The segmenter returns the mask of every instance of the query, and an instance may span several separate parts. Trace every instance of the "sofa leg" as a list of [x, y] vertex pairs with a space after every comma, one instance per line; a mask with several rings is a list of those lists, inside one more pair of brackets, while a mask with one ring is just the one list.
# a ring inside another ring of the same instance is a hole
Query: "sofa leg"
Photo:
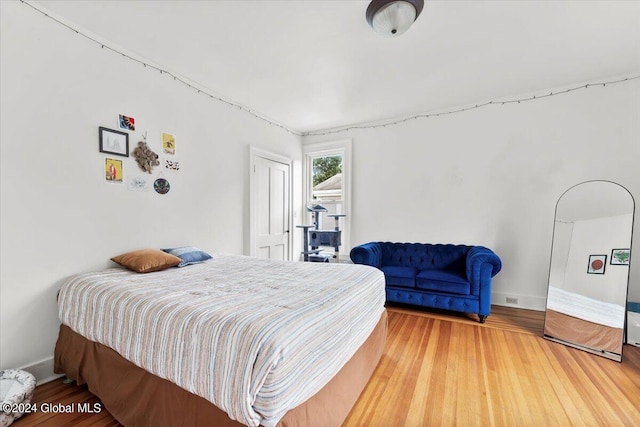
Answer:
[[487, 315], [478, 315], [479, 319], [480, 324], [481, 323], [485, 323], [485, 321], [487, 317]]

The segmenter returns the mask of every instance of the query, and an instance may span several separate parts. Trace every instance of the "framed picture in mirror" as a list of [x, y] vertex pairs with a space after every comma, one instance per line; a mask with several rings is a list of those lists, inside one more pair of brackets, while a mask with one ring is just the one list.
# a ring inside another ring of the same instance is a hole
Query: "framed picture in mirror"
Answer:
[[630, 253], [630, 249], [613, 249], [611, 254], [610, 265], [629, 265]]
[[607, 255], [589, 255], [589, 263], [587, 273], [592, 274], [605, 274], [605, 269], [606, 265]]

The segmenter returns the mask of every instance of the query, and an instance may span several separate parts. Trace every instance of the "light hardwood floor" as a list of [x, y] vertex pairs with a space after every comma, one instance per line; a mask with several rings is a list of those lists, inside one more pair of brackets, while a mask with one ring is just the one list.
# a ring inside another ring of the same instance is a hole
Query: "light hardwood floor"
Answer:
[[[389, 306], [389, 332], [382, 360], [345, 423], [344, 427], [367, 426], [561, 426], [640, 426], [640, 348], [625, 345], [622, 364], [542, 339], [543, 312], [494, 306], [486, 324], [478, 324], [476, 316], [446, 312], [425, 312]], [[30, 414], [15, 422], [15, 427], [38, 426], [120, 426], [105, 410], [98, 414]], [[69, 386], [58, 380], [38, 387], [34, 397], [36, 402], [58, 403], [99, 402], [85, 387]]]
[[484, 326], [464, 315], [435, 316], [426, 314], [418, 315], [405, 311], [390, 310], [389, 332], [384, 355], [372, 379], [346, 421], [345, 426], [599, 426], [640, 426], [640, 348], [624, 346], [623, 364], [542, 339], [543, 312], [495, 307]]

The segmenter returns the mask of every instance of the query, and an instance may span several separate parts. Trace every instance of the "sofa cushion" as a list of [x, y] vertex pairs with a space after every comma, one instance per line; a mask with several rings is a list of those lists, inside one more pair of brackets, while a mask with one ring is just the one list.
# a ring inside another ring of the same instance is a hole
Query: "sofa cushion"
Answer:
[[440, 244], [404, 243], [381, 242], [380, 244], [381, 252], [381, 266], [392, 266], [413, 267], [419, 270], [432, 269], [439, 269], [456, 270], [465, 268], [466, 256], [471, 247], [466, 245]]
[[410, 267], [384, 266], [380, 269], [384, 272], [386, 283], [386, 285], [404, 287], [408, 287], [415, 288], [415, 278], [418, 271], [416, 268]]
[[465, 295], [469, 295], [471, 290], [471, 285], [464, 276], [456, 272], [445, 270], [421, 270], [416, 277], [416, 287], [420, 289]]

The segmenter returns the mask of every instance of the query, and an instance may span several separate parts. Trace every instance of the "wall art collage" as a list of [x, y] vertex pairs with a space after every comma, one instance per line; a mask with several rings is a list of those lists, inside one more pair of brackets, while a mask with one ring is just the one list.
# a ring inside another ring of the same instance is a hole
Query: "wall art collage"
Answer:
[[[136, 143], [132, 143], [133, 147], [130, 150], [130, 138], [135, 139], [133, 134], [136, 130], [136, 121], [134, 117], [120, 114], [117, 121], [117, 129], [99, 126], [99, 151], [107, 155], [104, 159], [104, 180], [108, 183], [124, 184], [126, 175], [127, 188], [132, 191], [148, 192], [152, 189], [157, 193], [163, 195], [169, 193], [171, 186], [169, 179], [165, 176], [164, 172], [176, 173], [180, 171], [180, 162], [174, 158], [176, 154], [176, 138], [172, 133], [162, 132], [157, 141], [162, 157], [152, 148], [155, 144], [153, 140], [148, 140], [146, 131], [140, 134]], [[116, 157], [130, 157], [130, 153], [135, 160], [136, 167], [122, 159]]]

